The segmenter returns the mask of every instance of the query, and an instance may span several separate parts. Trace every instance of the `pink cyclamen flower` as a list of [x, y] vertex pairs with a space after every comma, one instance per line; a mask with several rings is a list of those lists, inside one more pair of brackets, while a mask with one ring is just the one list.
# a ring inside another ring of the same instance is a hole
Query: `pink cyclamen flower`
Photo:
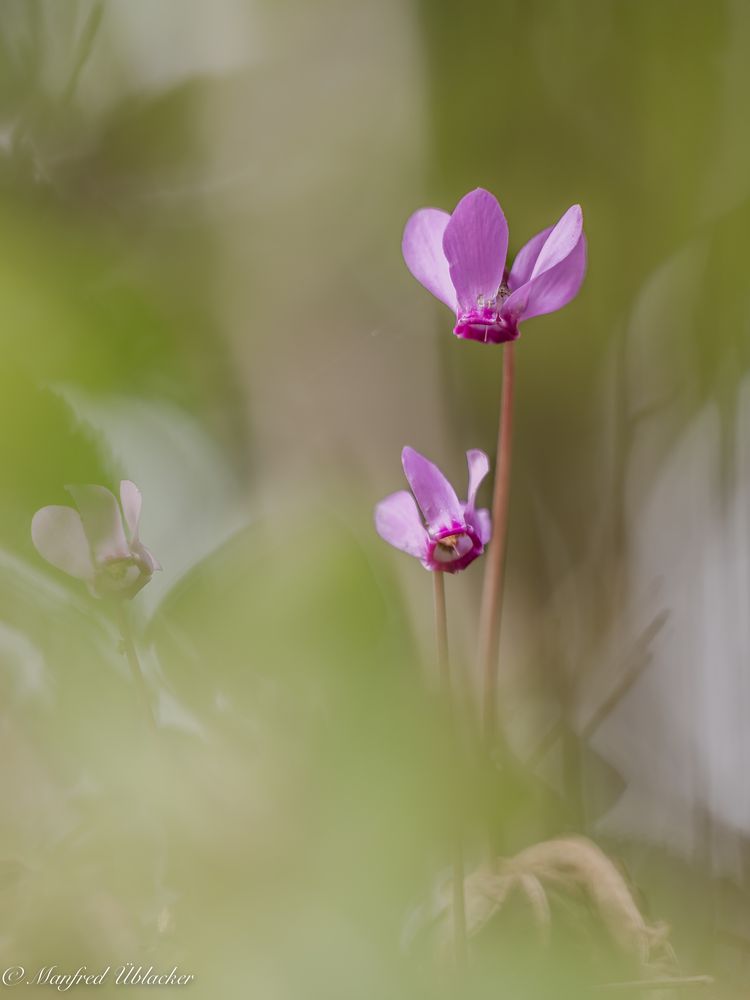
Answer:
[[459, 500], [453, 488], [441, 471], [423, 456], [407, 446], [402, 453], [403, 468], [414, 495], [405, 490], [394, 493], [377, 504], [375, 511], [376, 530], [386, 542], [420, 559], [428, 570], [454, 573], [465, 568], [482, 553], [491, 535], [489, 510], [475, 508], [476, 493], [489, 468], [489, 462], [485, 453], [477, 449], [466, 452], [469, 471], [468, 498], [465, 503]]
[[489, 343], [503, 343], [519, 337], [519, 323], [527, 319], [558, 310], [572, 300], [579, 291], [586, 269], [586, 245], [581, 207], [577, 204], [568, 209], [555, 226], [542, 230], [519, 251], [509, 272], [506, 268], [508, 228], [502, 209], [493, 195], [482, 189], [476, 189], [463, 197], [452, 214], [433, 208], [420, 209], [407, 221], [402, 242], [403, 257], [410, 271], [430, 292], [454, 311], [457, 318], [454, 332], [457, 337]]
[[120, 501], [105, 487], [97, 485], [72, 485], [66, 487], [78, 510], [65, 506], [48, 506], [37, 511], [32, 520], [31, 532], [34, 545], [44, 559], [67, 574], [86, 582], [92, 594], [98, 597], [110, 596], [131, 598], [150, 580], [154, 571], [161, 569], [160, 565], [139, 539], [139, 526], [142, 498], [138, 487], [128, 479], [120, 483]]

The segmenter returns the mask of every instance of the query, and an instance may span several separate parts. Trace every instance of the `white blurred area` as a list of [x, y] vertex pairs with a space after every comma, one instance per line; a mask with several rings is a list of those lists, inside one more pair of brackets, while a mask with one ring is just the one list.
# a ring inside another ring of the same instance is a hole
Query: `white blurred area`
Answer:
[[[258, 59], [263, 46], [259, 34], [258, 4], [252, 0], [220, 0], [210, 3], [192, 0], [104, 0], [102, 20], [86, 66], [77, 86], [77, 97], [84, 107], [95, 112], [105, 111], [126, 95], [157, 91], [176, 86], [197, 76], [217, 76], [239, 70]], [[48, 87], [54, 92], [70, 70], [70, 52], [75, 40], [84, 32], [87, 19], [97, 6], [94, 0], [74, 0], [73, 4], [46, 0], [42, 5], [43, 17], [49, 36], [58, 43], [50, 46], [45, 75]]]
[[[627, 584], [621, 612], [614, 625], [606, 657], [610, 665], [622, 663], [624, 653], [660, 614], [665, 622], [648, 644], [649, 664], [599, 727], [592, 745], [624, 777], [627, 786], [622, 798], [601, 823], [602, 830], [658, 842], [709, 865], [718, 874], [742, 878], [750, 827], [750, 787], [746, 779], [750, 762], [750, 622], [750, 378], [742, 381], [731, 426], [722, 426], [718, 405], [708, 399], [689, 416], [695, 386], [688, 373], [693, 360], [685, 357], [693, 305], [689, 289], [699, 290], [706, 248], [696, 243], [676, 255], [656, 273], [641, 294], [627, 331], [626, 378], [629, 415], [634, 422], [626, 473]], [[613, 668], [607, 672], [612, 685], [617, 674]]]
[[[651, 644], [652, 663], [601, 728], [594, 742], [598, 750], [617, 767], [629, 786], [620, 802], [604, 823], [605, 828], [667, 843], [688, 854], [708, 850], [718, 871], [741, 875], [738, 834], [750, 835], [750, 791], [746, 779], [750, 755], [748, 663], [750, 659], [748, 564], [750, 533], [750, 442], [745, 425], [738, 436], [738, 468], [742, 473], [727, 502], [722, 502], [719, 424], [715, 410], [709, 405], [696, 418], [669, 455], [655, 485], [640, 500], [633, 524], [632, 579], [633, 606], [624, 621], [644, 623], [650, 611], [666, 610], [669, 622]], [[750, 383], [744, 383], [740, 413], [746, 422], [750, 415]], [[706, 844], [707, 823], [714, 827]]]

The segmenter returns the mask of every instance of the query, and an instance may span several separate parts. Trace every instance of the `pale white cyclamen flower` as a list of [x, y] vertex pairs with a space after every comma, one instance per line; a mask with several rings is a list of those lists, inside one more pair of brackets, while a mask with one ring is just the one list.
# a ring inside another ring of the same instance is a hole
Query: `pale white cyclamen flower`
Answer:
[[125, 480], [120, 483], [120, 501], [105, 487], [98, 485], [71, 485], [66, 487], [78, 510], [65, 506], [46, 506], [35, 513], [31, 526], [32, 540], [37, 550], [46, 561], [66, 573], [85, 582], [94, 596], [132, 598], [150, 580], [153, 572], [162, 568], [139, 539], [139, 523], [142, 501], [141, 493], [133, 482]]

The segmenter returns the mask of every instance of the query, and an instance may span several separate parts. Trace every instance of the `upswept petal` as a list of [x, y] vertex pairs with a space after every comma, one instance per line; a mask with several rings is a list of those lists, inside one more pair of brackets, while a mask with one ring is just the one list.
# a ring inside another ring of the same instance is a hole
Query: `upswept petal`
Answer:
[[478, 534], [483, 545], [487, 545], [491, 538], [491, 518], [489, 509], [482, 509], [472, 511], [473, 525]]
[[375, 506], [375, 524], [378, 534], [391, 545], [421, 559], [425, 557], [428, 541], [428, 535], [421, 521], [415, 500], [409, 492], [403, 490], [390, 495]]
[[463, 509], [453, 488], [441, 471], [430, 461], [410, 447], [404, 447], [402, 454], [402, 462], [405, 474], [430, 531], [448, 526], [462, 519]]
[[489, 471], [489, 460], [487, 455], [482, 451], [478, 449], [473, 449], [466, 452], [469, 474], [467, 507], [473, 509], [475, 504], [476, 494], [479, 487]]
[[514, 296], [525, 295], [520, 315], [520, 319], [527, 319], [555, 311], [563, 307], [575, 297], [580, 289], [586, 270], [586, 237], [581, 234], [578, 244], [566, 258], [530, 281], [506, 300], [505, 307], [512, 308]]
[[529, 280], [542, 248], [554, 227], [550, 226], [539, 232], [526, 243], [517, 253], [510, 271], [507, 283], [510, 290], [514, 291]]
[[95, 562], [103, 562], [108, 560], [130, 558], [130, 552], [123, 525], [122, 514], [117, 500], [109, 490], [100, 485], [72, 485], [65, 487], [73, 499], [81, 516], [84, 531]]
[[508, 242], [508, 226], [501, 208], [494, 196], [482, 189], [476, 189], [462, 198], [451, 217], [443, 238], [443, 248], [460, 308], [466, 310], [474, 308], [479, 297], [492, 298], [497, 294], [503, 278]]
[[455, 312], [457, 308], [456, 293], [452, 283], [446, 258], [443, 249], [443, 238], [450, 216], [447, 212], [432, 208], [426, 208], [418, 211], [411, 216], [405, 227], [402, 240], [402, 252], [406, 265], [413, 276], [436, 297]]
[[564, 214], [552, 229], [539, 254], [531, 274], [531, 280], [564, 260], [572, 253], [579, 242], [583, 231], [583, 217], [581, 205], [573, 205]]
[[94, 576], [94, 568], [87, 539], [79, 513], [71, 507], [59, 506], [48, 506], [37, 511], [32, 520], [31, 529], [32, 541], [40, 555], [48, 562], [65, 573], [82, 580], [92, 580]]
[[162, 566], [149, 550], [139, 541], [136, 541], [131, 548], [133, 553], [141, 557], [149, 568], [151, 573], [162, 570]]
[[137, 486], [132, 481], [124, 480], [120, 482], [120, 500], [125, 521], [130, 537], [130, 541], [137, 541], [139, 537], [139, 523], [142, 504], [142, 495]]

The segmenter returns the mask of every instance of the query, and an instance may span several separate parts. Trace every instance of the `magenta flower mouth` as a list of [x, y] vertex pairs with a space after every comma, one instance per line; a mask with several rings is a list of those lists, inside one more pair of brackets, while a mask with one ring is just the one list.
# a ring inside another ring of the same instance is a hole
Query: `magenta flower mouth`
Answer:
[[498, 344], [516, 340], [519, 336], [519, 331], [517, 325], [501, 315], [496, 308], [489, 306], [484, 306], [459, 315], [453, 332], [457, 337], [486, 343]]
[[482, 554], [484, 546], [478, 535], [470, 526], [456, 524], [440, 531], [429, 540], [425, 559], [425, 564], [432, 570], [454, 573], [465, 568], [478, 557]]

